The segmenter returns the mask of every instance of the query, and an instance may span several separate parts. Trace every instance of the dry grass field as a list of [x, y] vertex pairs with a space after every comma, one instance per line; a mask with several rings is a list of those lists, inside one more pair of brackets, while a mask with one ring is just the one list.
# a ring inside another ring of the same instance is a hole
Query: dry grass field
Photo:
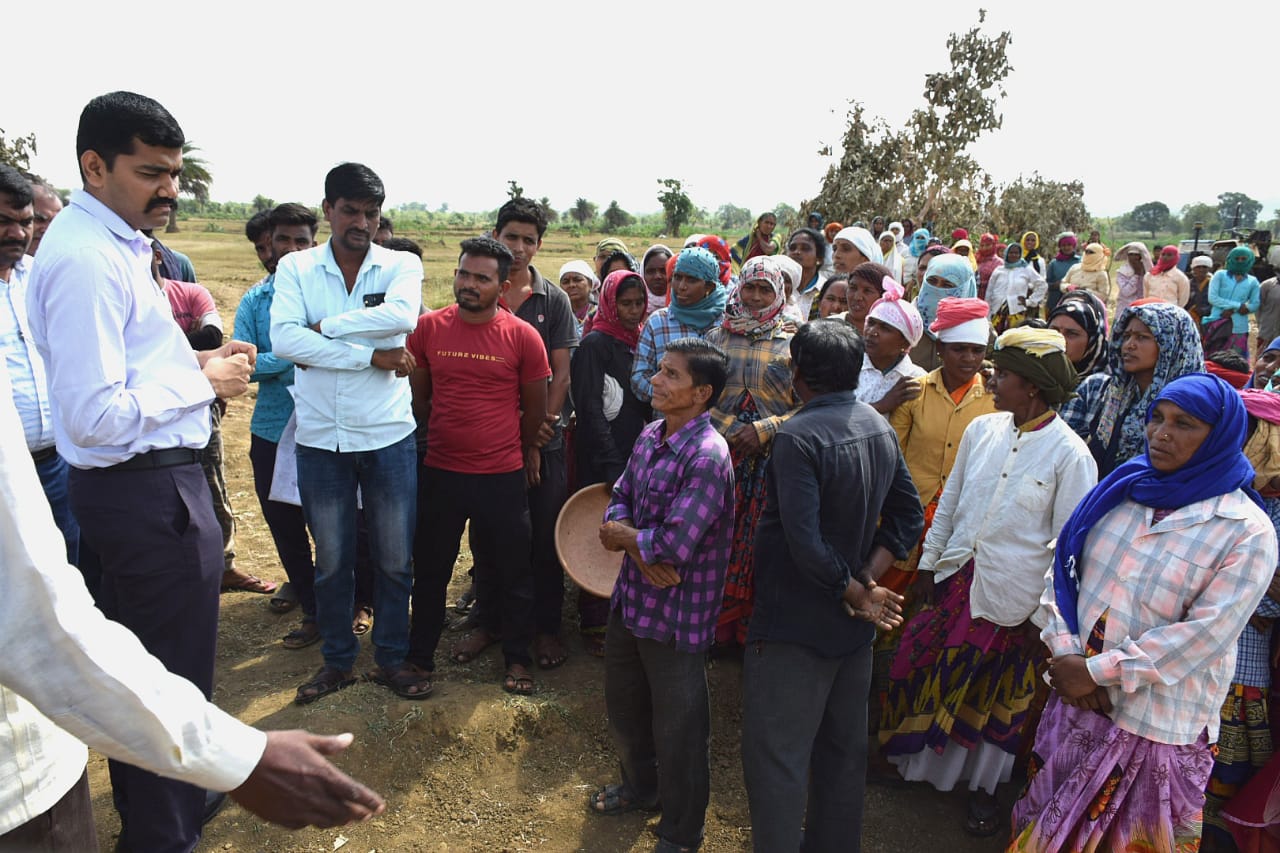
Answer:
[[[237, 593], [223, 595], [215, 702], [248, 723], [265, 728], [305, 728], [321, 733], [354, 732], [357, 741], [337, 763], [385, 795], [387, 812], [366, 824], [341, 829], [291, 832], [269, 826], [231, 803], [208, 825], [200, 851], [588, 851], [606, 853], [652, 850], [655, 816], [596, 817], [586, 812], [586, 796], [598, 785], [615, 780], [616, 768], [603, 710], [603, 662], [584, 653], [575, 633], [575, 596], [567, 595], [565, 620], [571, 657], [565, 666], [547, 673], [536, 671], [538, 693], [528, 698], [507, 696], [500, 690], [501, 656], [496, 646], [468, 666], [442, 663], [434, 697], [422, 702], [400, 701], [385, 689], [362, 683], [304, 708], [291, 704], [295, 689], [320, 665], [320, 646], [289, 652], [278, 641], [298, 621], [296, 613], [279, 617], [268, 610], [265, 596]], [[864, 851], [950, 850], [959, 853], [1003, 850], [1002, 837], [980, 841], [964, 835], [965, 792], [942, 795], [927, 787], [868, 790]], [[713, 853], [750, 850], [749, 817], [739, 761], [740, 663], [719, 659], [709, 665], [713, 707], [712, 791], [704, 850]], [[238, 561], [248, 571], [279, 582], [285, 580], [254, 495], [248, 458], [248, 423], [255, 397], [252, 393], [232, 401], [223, 427], [232, 502], [238, 519]], [[241, 232], [206, 232], [202, 222], [184, 222], [182, 232], [162, 239], [189, 256], [220, 307], [229, 333], [240, 295], [263, 274]], [[409, 234], [427, 251], [426, 300], [434, 308], [447, 303], [460, 233]], [[92, 757], [90, 775], [103, 850], [113, 847], [119, 824], [111, 804], [105, 759]], [[535, 264], [554, 277], [564, 260], [592, 255], [598, 235], [575, 239], [552, 232]], [[469, 555], [463, 554], [449, 601], [462, 592]], [[373, 666], [367, 636], [357, 669]]]

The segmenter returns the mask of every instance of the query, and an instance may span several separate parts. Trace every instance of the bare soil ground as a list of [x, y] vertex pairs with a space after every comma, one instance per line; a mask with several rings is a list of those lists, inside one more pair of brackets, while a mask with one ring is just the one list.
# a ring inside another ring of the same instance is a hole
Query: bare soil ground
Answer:
[[[455, 665], [439, 654], [436, 693], [425, 702], [402, 701], [381, 687], [362, 683], [303, 708], [292, 704], [295, 689], [321, 664], [319, 645], [295, 652], [284, 649], [278, 640], [299, 620], [296, 612], [281, 617], [268, 610], [266, 596], [232, 592], [223, 596], [215, 702], [247, 723], [266, 729], [304, 728], [321, 733], [354, 732], [357, 742], [336, 761], [343, 769], [378, 790], [388, 800], [385, 814], [367, 823], [338, 830], [288, 831], [267, 825], [231, 803], [207, 826], [201, 851], [524, 851], [649, 851], [658, 817], [639, 814], [608, 818], [588, 814], [585, 799], [599, 785], [616, 780], [616, 763], [605, 723], [602, 662], [585, 654], [575, 632], [574, 591], [566, 596], [566, 637], [571, 655], [565, 666], [550, 672], [535, 671], [539, 687], [534, 697], [513, 697], [501, 692], [501, 652], [496, 646], [468, 665]], [[982, 841], [963, 834], [966, 793], [939, 794], [925, 785], [898, 790], [868, 789], [863, 849], [874, 853], [946, 849], [954, 853], [1003, 850], [1004, 835]], [[713, 708], [712, 795], [703, 850], [713, 853], [750, 850], [750, 821], [740, 765], [740, 662], [719, 659], [709, 664]], [[223, 427], [231, 498], [238, 520], [238, 563], [253, 574], [281, 582], [285, 579], [257, 503], [247, 455], [253, 393], [231, 402]], [[241, 292], [259, 276], [244, 238], [233, 248], [245, 261], [224, 269], [209, 236], [230, 250], [231, 236], [190, 233], [169, 241], [193, 257], [229, 325]], [[102, 849], [112, 849], [120, 826], [111, 803], [105, 760], [94, 754], [89, 766]], [[464, 589], [469, 556], [463, 553], [448, 600], [453, 601]], [[366, 634], [358, 669], [372, 668], [372, 654]], [[442, 650], [457, 637], [446, 633]]]

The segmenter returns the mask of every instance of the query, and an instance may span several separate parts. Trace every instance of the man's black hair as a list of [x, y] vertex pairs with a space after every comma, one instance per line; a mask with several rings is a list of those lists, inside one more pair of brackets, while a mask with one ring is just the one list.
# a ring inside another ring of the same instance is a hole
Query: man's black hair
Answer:
[[318, 220], [314, 212], [308, 207], [298, 203], [291, 202], [278, 205], [268, 213], [268, 225], [273, 231], [278, 226], [284, 225], [288, 226], [303, 225], [309, 227], [313, 239], [318, 229]]
[[500, 282], [508, 279], [511, 266], [515, 258], [505, 245], [489, 236], [479, 236], [462, 241], [459, 262], [462, 256], [494, 258], [498, 264], [498, 276]]
[[1214, 363], [1226, 369], [1241, 373], [1251, 373], [1252, 369], [1248, 361], [1239, 352], [1232, 350], [1222, 350], [1209, 354], [1205, 361]]
[[325, 200], [333, 205], [339, 199], [346, 199], [350, 201], [371, 199], [381, 205], [385, 198], [385, 188], [377, 174], [361, 163], [347, 162], [334, 167], [327, 175], [325, 181]]
[[525, 197], [518, 197], [510, 200], [499, 209], [495, 229], [495, 234], [501, 234], [506, 225], [511, 222], [521, 222], [534, 225], [539, 239], [543, 237], [547, 228], [547, 217], [541, 206], [533, 200]]
[[691, 336], [677, 339], [669, 343], [665, 349], [665, 353], [674, 353], [683, 355], [695, 386], [706, 385], [711, 386], [712, 392], [705, 405], [705, 409], [710, 409], [716, 404], [727, 382], [729, 363], [729, 357], [721, 348], [701, 338]]
[[258, 211], [250, 217], [245, 226], [245, 236], [251, 242], [256, 244], [257, 240], [271, 228], [268, 221], [270, 211]]
[[86, 151], [95, 151], [103, 160], [109, 172], [119, 154], [133, 154], [135, 138], [146, 145], [166, 148], [181, 149], [186, 141], [183, 131], [174, 118], [163, 106], [153, 99], [129, 91], [116, 91], [96, 97], [87, 104], [80, 116], [76, 139], [77, 162]]
[[33, 204], [34, 197], [32, 183], [21, 171], [7, 164], [0, 164], [0, 193], [9, 197], [10, 202], [13, 207], [21, 208]]
[[378, 230], [386, 230], [394, 235], [394, 229], [392, 221], [386, 216], [382, 214], [379, 221]]
[[423, 259], [423, 250], [416, 242], [411, 239], [403, 237], [391, 237], [384, 241], [382, 247], [389, 250], [409, 252], [416, 255], [419, 259]]
[[792, 364], [797, 374], [815, 394], [856, 390], [863, 363], [865, 348], [862, 339], [847, 321], [828, 318], [815, 320], [801, 326], [790, 342]]

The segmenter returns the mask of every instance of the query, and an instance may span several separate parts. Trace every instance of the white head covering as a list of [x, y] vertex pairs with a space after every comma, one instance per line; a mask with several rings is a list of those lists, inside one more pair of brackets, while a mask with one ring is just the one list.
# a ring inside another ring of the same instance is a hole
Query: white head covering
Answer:
[[884, 258], [878, 242], [865, 227], [846, 227], [837, 233], [832, 242], [844, 239], [851, 243], [871, 262], [879, 264], [884, 264]]

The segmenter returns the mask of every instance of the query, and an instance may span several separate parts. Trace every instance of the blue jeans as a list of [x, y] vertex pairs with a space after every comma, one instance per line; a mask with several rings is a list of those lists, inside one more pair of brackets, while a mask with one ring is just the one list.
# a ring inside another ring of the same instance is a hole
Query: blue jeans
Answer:
[[367, 451], [340, 452], [297, 445], [298, 486], [307, 523], [315, 542], [315, 590], [317, 623], [323, 640], [322, 653], [326, 664], [347, 671], [353, 668], [360, 646], [352, 631], [357, 543], [356, 518], [358, 487], [368, 527], [374, 578], [373, 604], [376, 616], [372, 634], [377, 665], [390, 668], [402, 663], [408, 650], [409, 604], [412, 582], [412, 550], [416, 508], [417, 473], [415, 443], [412, 433], [385, 448]]
[[68, 563], [78, 566], [79, 552], [80, 528], [70, 508], [68, 490], [68, 465], [60, 455], [56, 454], [35, 465], [41, 483], [56, 523], [65, 540]]

